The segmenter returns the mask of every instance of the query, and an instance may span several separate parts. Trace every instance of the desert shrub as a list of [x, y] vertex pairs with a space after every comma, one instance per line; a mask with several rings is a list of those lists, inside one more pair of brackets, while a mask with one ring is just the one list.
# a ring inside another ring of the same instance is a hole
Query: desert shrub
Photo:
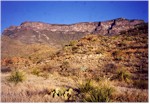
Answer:
[[72, 51], [75, 53], [79, 52], [78, 51], [78, 47], [76, 46], [72, 46]]
[[35, 75], [39, 76], [41, 72], [41, 70], [37, 68], [33, 68], [31, 73], [34, 75]]
[[139, 80], [134, 81], [133, 85], [138, 88], [143, 89], [148, 89], [148, 81], [143, 80], [139, 79]]
[[38, 75], [44, 78], [47, 79], [49, 78], [49, 74], [45, 72], [46, 73], [41, 73]]
[[44, 47], [38, 51], [31, 54], [30, 54], [28, 58], [34, 63], [36, 63], [36, 64], [40, 63], [47, 58], [52, 59], [55, 57], [56, 53], [56, 51], [53, 51], [55, 50], [48, 48], [50, 47], [45, 48], [47, 47]]
[[123, 68], [118, 70], [117, 69], [117, 73], [116, 78], [120, 80], [120, 81], [124, 81], [129, 82], [129, 81], [131, 77], [130, 73], [124, 69]]
[[92, 42], [94, 42], [98, 40], [97, 38], [92, 38]]
[[110, 102], [111, 100], [112, 92], [113, 94], [114, 90], [112, 87], [104, 86], [100, 88], [94, 88], [94, 89], [90, 91], [89, 96], [84, 99], [86, 102]]
[[121, 54], [122, 54], [120, 50], [112, 52], [112, 56], [114, 57], [114, 60], [119, 61], [121, 61], [123, 58]]
[[79, 89], [81, 93], [85, 93], [88, 92], [93, 89], [93, 86], [91, 81], [89, 80], [85, 81], [84, 83], [80, 84], [79, 85]]
[[44, 77], [42, 78], [48, 79], [49, 77], [49, 72], [48, 74], [47, 70], [45, 70], [38, 68], [33, 68], [31, 72], [31, 74], [35, 75], [39, 77]]
[[120, 51], [114, 51], [113, 53], [112, 51], [112, 56], [116, 57], [117, 56], [120, 54]]
[[53, 72], [53, 68], [54, 68], [52, 64], [46, 64], [41, 66], [41, 70], [44, 72]]
[[90, 35], [84, 38], [88, 39], [86, 40], [92, 41], [93, 37], [94, 36]]
[[41, 56], [39, 56], [36, 52], [36, 54], [29, 56], [29, 59], [34, 63], [40, 63], [42, 60]]
[[96, 54], [102, 54], [103, 52], [103, 50], [102, 49], [98, 49], [94, 52], [96, 52]]
[[133, 39], [133, 37], [129, 36], [127, 36], [126, 39], [128, 41], [132, 41]]
[[117, 45], [117, 46], [122, 48], [125, 47], [126, 47], [126, 43], [127, 42], [123, 41], [118, 44]]
[[116, 65], [112, 63], [109, 63], [104, 66], [104, 70], [106, 74], [109, 72], [115, 72], [117, 68], [117, 66]]
[[139, 65], [137, 65], [137, 68], [136, 68], [139, 73], [148, 73], [148, 67], [146, 62], [145, 64], [145, 60], [141, 60]]
[[69, 62], [68, 61], [64, 61], [60, 67], [62, 70], [67, 70], [69, 66]]
[[71, 40], [73, 41], [70, 41], [69, 45], [71, 46], [75, 46], [77, 43], [77, 41], [75, 40]]
[[84, 66], [80, 67], [80, 70], [83, 71], [83, 72], [88, 70], [88, 67]]
[[12, 72], [8, 79], [8, 81], [13, 82], [16, 84], [20, 82], [23, 82], [25, 79], [25, 74], [24, 76], [23, 72], [17, 70], [17, 71]]
[[117, 61], [120, 61], [124, 58], [120, 56], [116, 56], [118, 57], [115, 57], [116, 62]]

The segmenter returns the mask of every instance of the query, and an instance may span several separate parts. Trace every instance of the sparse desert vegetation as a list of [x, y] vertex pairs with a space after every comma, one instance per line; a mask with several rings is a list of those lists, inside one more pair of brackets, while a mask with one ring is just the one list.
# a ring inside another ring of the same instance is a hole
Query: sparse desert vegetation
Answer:
[[[119, 35], [105, 36], [98, 34], [93, 34], [87, 35], [77, 40], [72, 40], [64, 45], [60, 48], [52, 46], [45, 44], [35, 43], [31, 45], [25, 45], [25, 46], [20, 43], [19, 47], [18, 55], [16, 55], [18, 49], [8, 56], [5, 53], [2, 58], [2, 67], [1, 76], [2, 82], [1, 84], [2, 88], [1, 97], [2, 102], [148, 102], [148, 35], [146, 31], [147, 28], [143, 26], [144, 27], [137, 26], [137, 28], [123, 32]], [[14, 41], [10, 38], [11, 42]], [[16, 46], [12, 44], [14, 48]], [[17, 41], [14, 43], [17, 44]], [[21, 55], [20, 50], [22, 53]]]

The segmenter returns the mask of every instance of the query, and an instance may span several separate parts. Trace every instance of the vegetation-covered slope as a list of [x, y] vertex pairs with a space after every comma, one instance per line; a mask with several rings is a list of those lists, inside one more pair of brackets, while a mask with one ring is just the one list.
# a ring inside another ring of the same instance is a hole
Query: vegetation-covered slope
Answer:
[[[117, 35], [109, 36], [105, 36], [98, 34], [89, 35], [85, 36], [78, 40], [73, 40], [68, 44], [59, 49], [55, 47], [50, 46], [46, 44], [34, 44], [27, 46], [22, 47], [21, 49], [25, 49], [29, 54], [24, 55], [20, 56], [13, 56], [2, 59], [2, 102], [10, 101], [10, 102], [14, 101], [45, 102], [67, 102], [65, 101], [74, 102], [81, 102], [85, 101], [92, 102], [147, 102], [148, 100], [148, 31], [147, 24], [137, 26], [136, 28], [127, 31], [123, 31], [121, 34]], [[16, 95], [22, 95], [21, 99]]]
[[147, 24], [141, 24], [132, 29], [126, 31], [122, 31], [121, 34], [117, 35], [110, 36], [106, 35], [106, 36], [98, 34], [93, 35], [93, 34], [88, 35], [88, 34], [80, 39], [70, 41], [68, 44], [64, 45], [60, 48], [47, 44], [42, 43], [28, 44], [24, 44], [19, 41], [15, 41], [8, 37], [2, 37], [9, 46], [8, 49], [2, 45], [2, 58], [1, 65], [2, 63], [1, 73], [2, 85], [2, 90], [1, 94], [3, 102], [64, 102], [148, 102], [148, 28]]

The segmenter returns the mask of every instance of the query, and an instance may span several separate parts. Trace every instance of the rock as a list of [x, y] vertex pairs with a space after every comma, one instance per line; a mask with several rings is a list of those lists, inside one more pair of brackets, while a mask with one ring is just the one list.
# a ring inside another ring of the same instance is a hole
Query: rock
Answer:
[[[10, 26], [9, 28], [5, 29], [2, 35], [8, 36], [12, 38], [14, 38], [26, 43], [36, 43], [38, 42], [43, 43], [47, 43], [52, 44], [50, 43], [59, 44], [57, 43], [62, 44], [61, 41], [69, 41], [73, 39], [79, 39], [84, 36], [88, 34], [92, 34], [111, 35], [116, 35], [120, 33], [122, 31], [127, 31], [127, 30], [135, 28], [136, 25], [144, 23], [144, 21], [142, 20], [130, 20], [122, 18], [118, 18], [118, 19], [111, 20], [100, 22], [85, 22], [67, 25], [63, 24], [51, 24], [40, 22], [32, 22], [28, 21], [24, 22], [19, 26]], [[68, 35], [70, 36], [67, 36]]]

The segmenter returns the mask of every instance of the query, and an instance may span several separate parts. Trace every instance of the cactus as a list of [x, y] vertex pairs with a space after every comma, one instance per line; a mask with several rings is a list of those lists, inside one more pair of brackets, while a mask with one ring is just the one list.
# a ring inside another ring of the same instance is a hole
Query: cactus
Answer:
[[68, 93], [69, 95], [68, 91], [65, 91], [64, 96], [65, 100], [68, 100]]
[[57, 92], [56, 94], [55, 92], [54, 97], [58, 96]]
[[73, 91], [73, 89], [71, 88], [69, 88], [68, 93], [71, 95]]
[[59, 88], [56, 88], [55, 91], [56, 94], [59, 94]]
[[65, 93], [66, 89], [67, 88], [62, 88], [59, 90], [61, 95], [63, 95]]
[[67, 100], [70, 98], [73, 91], [73, 89], [72, 88], [66, 89], [67, 88], [63, 88], [59, 89], [61, 88], [57, 88], [55, 89], [50, 93], [53, 98], [57, 96], [62, 97], [64, 97], [66, 101]]
[[53, 98], [55, 94], [54, 89], [51, 93], [51, 95]]

